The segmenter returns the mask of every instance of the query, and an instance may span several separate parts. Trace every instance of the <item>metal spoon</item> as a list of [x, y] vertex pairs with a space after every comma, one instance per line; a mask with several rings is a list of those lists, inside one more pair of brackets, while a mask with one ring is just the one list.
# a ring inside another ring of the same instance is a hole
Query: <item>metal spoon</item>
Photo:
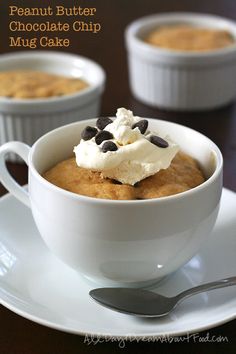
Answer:
[[143, 317], [160, 317], [168, 314], [184, 299], [199, 293], [216, 289], [236, 285], [236, 276], [200, 285], [184, 291], [173, 297], [167, 297], [144, 289], [128, 288], [99, 288], [91, 290], [89, 293], [92, 298], [100, 304], [113, 310], [132, 315]]

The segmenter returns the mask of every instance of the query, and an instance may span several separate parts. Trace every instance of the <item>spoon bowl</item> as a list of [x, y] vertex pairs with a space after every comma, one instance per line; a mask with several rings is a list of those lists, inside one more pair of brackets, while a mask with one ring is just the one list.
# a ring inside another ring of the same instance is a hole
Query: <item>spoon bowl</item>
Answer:
[[184, 291], [173, 297], [167, 297], [144, 289], [124, 288], [100, 288], [94, 289], [89, 292], [90, 296], [98, 303], [110, 309], [127, 314], [143, 317], [161, 317], [167, 315], [184, 299], [197, 294], [203, 292], [225, 287], [236, 285], [236, 277], [230, 277], [213, 282], [200, 285]]

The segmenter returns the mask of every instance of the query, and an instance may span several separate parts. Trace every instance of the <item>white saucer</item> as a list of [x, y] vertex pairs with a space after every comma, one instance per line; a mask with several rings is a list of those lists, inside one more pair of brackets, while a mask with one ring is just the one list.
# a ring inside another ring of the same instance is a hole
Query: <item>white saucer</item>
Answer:
[[[49, 252], [41, 239], [35, 226], [29, 209], [25, 207], [11, 195], [7, 195], [0, 199], [0, 295], [1, 303], [11, 310], [31, 320], [47, 326], [61, 330], [78, 334], [87, 334], [99, 336], [125, 337], [132, 338], [169, 335], [178, 335], [195, 332], [213, 327], [236, 318], [236, 304], [235, 287], [231, 287], [197, 295], [181, 303], [170, 316], [159, 319], [142, 319], [114, 312], [99, 305], [91, 300], [88, 293], [93, 286], [85, 281], [81, 276], [58, 260]], [[185, 289], [202, 283], [236, 275], [236, 194], [228, 190], [224, 189], [219, 217], [215, 228], [207, 243], [198, 255], [182, 268], [170, 277], [163, 280], [156, 288], [160, 293], [171, 296]]]

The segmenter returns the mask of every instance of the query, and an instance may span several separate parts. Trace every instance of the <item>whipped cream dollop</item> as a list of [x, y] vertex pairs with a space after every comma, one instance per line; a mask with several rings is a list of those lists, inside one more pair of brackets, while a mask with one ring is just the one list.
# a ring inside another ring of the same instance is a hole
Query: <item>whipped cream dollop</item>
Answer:
[[124, 108], [119, 108], [115, 119], [107, 118], [100, 118], [97, 120], [96, 127], [87, 126], [81, 134], [81, 141], [74, 149], [77, 165], [81, 167], [96, 171], [100, 171], [103, 177], [117, 180], [124, 184], [133, 185], [141, 180], [158, 172], [159, 170], [168, 168], [172, 160], [180, 148], [167, 136], [161, 136], [156, 132], [150, 132], [148, 128], [148, 120], [133, 115], [131, 111]]

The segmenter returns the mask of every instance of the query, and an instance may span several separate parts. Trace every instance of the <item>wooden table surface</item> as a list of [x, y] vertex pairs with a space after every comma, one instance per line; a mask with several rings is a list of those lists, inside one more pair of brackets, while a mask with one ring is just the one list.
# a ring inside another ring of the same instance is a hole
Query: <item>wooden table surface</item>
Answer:
[[[97, 20], [101, 22], [103, 28], [99, 34], [91, 34], [71, 33], [72, 46], [68, 51], [86, 56], [95, 60], [105, 68], [107, 75], [107, 83], [101, 111], [101, 115], [114, 115], [117, 108], [123, 106], [132, 110], [138, 115], [146, 117], [155, 117], [180, 123], [196, 129], [211, 138], [220, 148], [224, 156], [224, 186], [236, 192], [236, 105], [232, 104], [217, 110], [205, 112], [191, 113], [169, 112], [151, 108], [135, 100], [132, 96], [129, 88], [128, 81], [126, 54], [124, 43], [124, 29], [129, 22], [144, 15], [161, 12], [182, 11], [203, 12], [221, 15], [236, 20], [236, 0], [200, 0], [196, 1], [186, 0], [179, 1], [175, 0], [146, 0], [97, 0], [85, 1], [63, 1], [59, 0], [51, 3], [55, 5], [63, 4], [69, 7], [75, 5], [97, 7]], [[95, 345], [85, 345], [83, 337], [64, 333], [36, 324], [17, 315], [1, 306], [0, 311], [0, 353], [19, 354], [42, 354], [50, 353], [57, 354], [90, 353], [94, 352], [101, 353], [120, 352], [119, 343], [102, 343]], [[209, 331], [210, 336], [227, 336], [229, 342], [224, 344], [202, 343], [196, 343], [190, 339], [188, 345], [188, 352], [197, 353], [201, 350], [211, 353], [233, 352], [236, 345], [235, 335], [236, 331], [236, 321], [232, 321], [219, 327], [200, 333], [203, 338]], [[125, 350], [137, 353], [180, 349], [181, 343], [164, 344], [158, 343], [137, 343], [126, 343]], [[0, 28], [1, 38], [0, 53], [10, 52], [8, 45], [8, 6], [10, 2], [1, 0], [0, 7]], [[27, 183], [27, 169], [25, 165], [9, 164], [9, 169], [21, 184]], [[36, 2], [32, 0], [15, 0], [13, 5], [24, 6], [36, 6]], [[6, 192], [0, 184], [0, 196]], [[43, 6], [41, 2], [37, 2], [37, 6]]]

